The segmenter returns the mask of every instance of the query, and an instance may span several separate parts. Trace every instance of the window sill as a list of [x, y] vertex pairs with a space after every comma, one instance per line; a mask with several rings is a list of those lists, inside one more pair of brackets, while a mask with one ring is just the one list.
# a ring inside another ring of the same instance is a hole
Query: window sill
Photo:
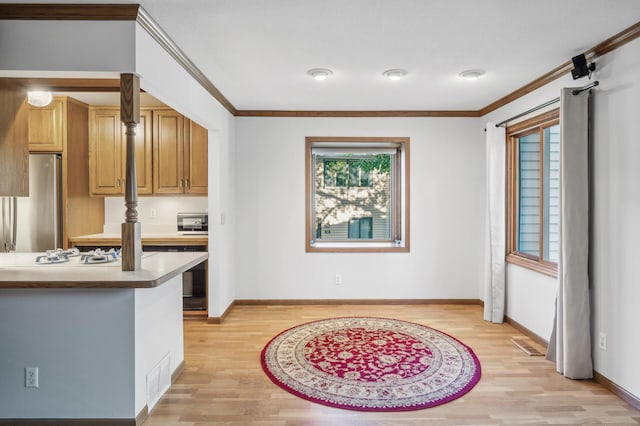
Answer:
[[557, 278], [558, 274], [557, 269], [557, 264], [552, 263], [548, 262], [541, 262], [521, 256], [516, 253], [511, 253], [506, 256], [506, 262], [517, 265], [521, 267], [535, 271], [554, 278]]
[[409, 252], [409, 248], [408, 244], [398, 244], [386, 242], [316, 242], [312, 244], [307, 243], [306, 252]]

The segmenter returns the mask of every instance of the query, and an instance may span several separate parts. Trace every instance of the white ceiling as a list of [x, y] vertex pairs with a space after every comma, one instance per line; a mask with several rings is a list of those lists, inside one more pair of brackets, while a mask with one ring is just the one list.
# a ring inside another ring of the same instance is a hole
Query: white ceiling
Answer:
[[[88, 0], [80, 3], [140, 3], [192, 61], [238, 110], [477, 110], [504, 96], [640, 20], [640, 0], [273, 0]], [[335, 74], [325, 81], [319, 82], [306, 75], [306, 71], [315, 67], [329, 68]], [[456, 76], [462, 71], [476, 68], [487, 70], [486, 75], [478, 81], [464, 81]], [[393, 82], [382, 77], [382, 72], [391, 68], [403, 68], [410, 72], [405, 79]]]

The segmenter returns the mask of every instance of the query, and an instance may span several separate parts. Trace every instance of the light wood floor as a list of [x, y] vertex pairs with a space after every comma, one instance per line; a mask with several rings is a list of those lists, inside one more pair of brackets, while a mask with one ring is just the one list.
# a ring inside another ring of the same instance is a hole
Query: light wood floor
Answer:
[[[511, 343], [511, 337], [523, 335], [507, 324], [497, 325], [483, 322], [481, 307], [456, 305], [417, 305], [335, 306], [235, 306], [222, 324], [217, 325], [191, 320], [185, 322], [185, 355], [186, 369], [152, 412], [144, 425], [265, 425], [505, 425], [528, 424], [620, 424], [633, 425], [640, 424], [640, 412], [592, 381], [573, 381], [556, 374], [553, 364], [540, 357], [528, 356]], [[452, 335], [472, 347], [481, 362], [482, 378], [472, 391], [459, 399], [437, 407], [414, 411], [390, 413], [365, 413], [327, 407], [295, 397], [273, 384], [262, 371], [259, 359], [261, 350], [272, 337], [285, 329], [304, 322], [325, 318], [350, 315], [387, 317], [421, 323]]]

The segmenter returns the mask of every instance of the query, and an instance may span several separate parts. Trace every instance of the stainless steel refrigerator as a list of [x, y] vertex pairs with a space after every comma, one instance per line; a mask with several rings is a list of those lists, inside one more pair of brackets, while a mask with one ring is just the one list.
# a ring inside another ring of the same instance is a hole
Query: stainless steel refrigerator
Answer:
[[29, 197], [0, 197], [1, 205], [0, 217], [1, 221], [0, 244], [0, 252], [16, 251], [21, 252], [42, 252], [61, 247], [62, 234], [61, 229], [61, 156], [57, 154], [29, 154]]

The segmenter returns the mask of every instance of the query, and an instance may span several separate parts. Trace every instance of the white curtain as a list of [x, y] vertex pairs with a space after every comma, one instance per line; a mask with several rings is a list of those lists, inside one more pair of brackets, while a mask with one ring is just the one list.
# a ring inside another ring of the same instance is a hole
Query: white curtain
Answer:
[[560, 124], [561, 128], [560, 155], [560, 252], [558, 266], [558, 289], [554, 327], [549, 344], [547, 359], [555, 360], [557, 371], [567, 377], [574, 379], [583, 379], [592, 378], [593, 374], [591, 351], [590, 308], [588, 266], [589, 240], [589, 92], [572, 95], [573, 88], [564, 88], [561, 94]]
[[505, 266], [505, 244], [506, 240], [505, 231], [505, 198], [506, 194], [505, 183], [506, 140], [504, 128], [496, 126], [492, 121], [486, 124], [486, 159], [487, 181], [487, 206], [485, 264], [484, 313], [484, 320], [502, 324], [504, 316], [506, 271]]

